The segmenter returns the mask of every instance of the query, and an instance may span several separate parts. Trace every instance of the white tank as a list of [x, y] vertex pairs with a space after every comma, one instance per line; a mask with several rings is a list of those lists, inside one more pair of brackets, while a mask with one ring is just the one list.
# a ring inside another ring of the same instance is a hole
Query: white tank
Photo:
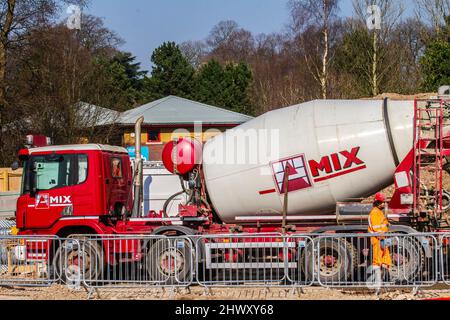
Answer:
[[[336, 203], [369, 196], [392, 184], [395, 169], [413, 147], [413, 127], [414, 101], [372, 101], [318, 100], [270, 112], [212, 139], [204, 146], [203, 165], [206, 184], [211, 202], [222, 221], [226, 223], [268, 222], [282, 219], [284, 195], [283, 182], [285, 167], [289, 165], [288, 220], [302, 222], [335, 219]], [[247, 137], [246, 141], [242, 141], [242, 137]]]

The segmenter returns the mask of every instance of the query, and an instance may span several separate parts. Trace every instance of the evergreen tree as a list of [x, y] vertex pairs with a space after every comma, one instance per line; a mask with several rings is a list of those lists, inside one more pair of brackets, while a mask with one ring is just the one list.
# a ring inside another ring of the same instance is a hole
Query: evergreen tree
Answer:
[[254, 115], [254, 110], [250, 98], [250, 89], [253, 79], [252, 73], [248, 65], [244, 63], [240, 63], [236, 65], [232, 64], [228, 64], [225, 68], [224, 72], [223, 89], [222, 97], [223, 101], [223, 106], [228, 109], [237, 112], [250, 115]]
[[429, 92], [435, 92], [441, 86], [450, 84], [450, 42], [439, 39], [437, 39], [430, 42], [427, 47], [424, 55], [420, 62], [423, 74], [423, 89]]
[[423, 82], [422, 86], [425, 91], [434, 92], [441, 86], [450, 84], [450, 16], [445, 19], [445, 24], [439, 28], [439, 31], [433, 39], [429, 41], [426, 48], [423, 56], [420, 62], [421, 69], [423, 74]]
[[143, 83], [143, 79], [148, 72], [141, 70], [141, 65], [139, 62], [135, 62], [137, 58], [128, 52], [119, 52], [113, 57], [112, 62], [117, 64], [123, 67], [126, 75], [129, 80], [132, 87], [137, 90], [142, 90]]
[[250, 95], [250, 89], [252, 81], [252, 74], [248, 65], [243, 63], [237, 64], [230, 63], [224, 67], [215, 60], [211, 60], [200, 68], [197, 75], [196, 80], [194, 99], [200, 102], [228, 109], [237, 112], [248, 114], [254, 114], [251, 104]]
[[197, 75], [196, 80], [194, 99], [200, 102], [216, 106], [223, 106], [223, 96], [222, 98], [224, 87], [224, 69], [222, 65], [215, 60], [211, 60], [200, 68]]
[[101, 105], [113, 109], [120, 111], [125, 111], [137, 106], [138, 105], [143, 102], [143, 78], [146, 73], [140, 69], [140, 63], [135, 62], [136, 58], [129, 53], [125, 52], [118, 52], [113, 58], [99, 57], [96, 62], [96, 66], [98, 73], [97, 77], [102, 77], [105, 81], [106, 86], [105, 90], [109, 93], [100, 99]]
[[187, 98], [192, 98], [195, 70], [184, 56], [181, 51], [178, 45], [173, 42], [166, 42], [153, 52], [151, 59], [154, 65], [150, 78], [146, 78], [146, 96], [151, 100], [156, 100], [171, 95]]

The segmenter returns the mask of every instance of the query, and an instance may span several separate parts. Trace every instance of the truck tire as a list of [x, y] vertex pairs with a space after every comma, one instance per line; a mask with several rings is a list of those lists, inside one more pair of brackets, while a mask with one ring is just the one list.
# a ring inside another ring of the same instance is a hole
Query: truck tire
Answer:
[[352, 244], [351, 239], [348, 239], [351, 241], [346, 241], [344, 244], [346, 248], [349, 253], [349, 259], [350, 263], [349, 270], [349, 276], [348, 280], [353, 281], [355, 281], [359, 279], [358, 270], [360, 262], [360, 254], [353, 243]]
[[421, 275], [424, 268], [425, 258], [422, 247], [419, 241], [415, 239], [397, 238], [393, 238], [391, 244], [388, 246], [391, 254], [392, 265], [389, 271], [389, 280], [398, 284], [406, 284], [414, 280]]
[[79, 279], [89, 281], [96, 281], [101, 280], [104, 270], [103, 248], [96, 242], [86, 242], [65, 240], [56, 251], [53, 261], [53, 267], [55, 272], [55, 276], [64, 283], [73, 282]]
[[[322, 284], [327, 285], [337, 285], [348, 281], [353, 273], [354, 269], [354, 262], [356, 258], [353, 256], [355, 251], [353, 246], [344, 240], [332, 238], [326, 238], [322, 239], [316, 239], [313, 244], [310, 244], [302, 256], [300, 265], [303, 269], [304, 279], [309, 283], [314, 280], [315, 275], [317, 275], [317, 280]], [[316, 249], [318, 256], [313, 254], [313, 249]]]
[[183, 241], [183, 244], [175, 239], [160, 239], [150, 246], [148, 253], [146, 267], [151, 279], [156, 284], [171, 285], [184, 284], [192, 282], [193, 257], [193, 253], [190, 241]]

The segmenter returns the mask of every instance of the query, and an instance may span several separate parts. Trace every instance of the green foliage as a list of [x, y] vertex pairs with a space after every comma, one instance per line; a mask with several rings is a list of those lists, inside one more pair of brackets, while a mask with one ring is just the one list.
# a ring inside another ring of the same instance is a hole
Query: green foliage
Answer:
[[141, 63], [135, 62], [136, 58], [135, 56], [128, 52], [118, 52], [112, 60], [113, 63], [118, 65], [122, 67], [125, 74], [130, 83], [131, 87], [137, 90], [142, 90], [143, 84], [143, 79], [147, 72], [141, 70]]
[[166, 42], [154, 51], [151, 58], [154, 65], [150, 78], [145, 78], [145, 94], [148, 99], [153, 100], [159, 99], [171, 95], [173, 95], [185, 98], [192, 98], [193, 85], [195, 70], [183, 55], [178, 45], [173, 42]]
[[222, 95], [223, 93], [224, 69], [220, 63], [215, 60], [211, 60], [200, 68], [197, 75], [196, 79], [194, 99], [200, 102], [210, 104], [216, 106], [220, 106], [224, 104]]
[[242, 113], [251, 115], [254, 114], [249, 97], [249, 90], [252, 80], [252, 73], [248, 65], [243, 63], [240, 63], [236, 65], [229, 64], [225, 67], [224, 80], [224, 87], [223, 98], [224, 102], [223, 106], [231, 110]]
[[118, 52], [111, 60], [106, 62], [105, 70], [110, 77], [111, 81], [110, 85], [112, 90], [116, 91], [113, 95], [121, 97], [120, 98], [121, 105], [114, 108], [121, 111], [130, 109], [140, 104], [143, 99], [143, 78], [147, 72], [140, 70], [140, 63], [135, 62], [136, 57], [132, 56], [132, 53], [122, 52]]
[[449, 42], [437, 39], [430, 42], [426, 48], [425, 53], [420, 62], [424, 77], [423, 84], [423, 89], [430, 92], [435, 92], [439, 86], [450, 84], [450, 44]]
[[445, 24], [440, 27], [436, 35], [427, 43], [425, 51], [420, 60], [420, 67], [423, 75], [422, 90], [430, 92], [435, 92], [441, 85], [450, 85], [450, 16], [445, 19]]
[[217, 60], [212, 60], [200, 67], [197, 73], [182, 53], [178, 45], [172, 42], [168, 42], [156, 49], [152, 55], [151, 61], [153, 62], [154, 66], [150, 77], [145, 78], [144, 95], [149, 100], [156, 100], [171, 95], [192, 99], [197, 101], [215, 106], [222, 107], [234, 111], [249, 114], [253, 114], [254, 112], [251, 106], [250, 95], [250, 89], [252, 82], [252, 73], [248, 65], [243, 63], [237, 64], [229, 64], [224, 67]]
[[215, 60], [211, 60], [200, 68], [197, 75], [196, 80], [194, 99], [200, 102], [228, 109], [233, 111], [251, 115], [254, 111], [251, 104], [249, 91], [253, 80], [252, 73], [248, 65], [243, 63], [235, 64], [230, 63], [224, 67]]
[[364, 29], [360, 28], [357, 28], [344, 35], [343, 39], [337, 48], [334, 64], [334, 68], [341, 74], [349, 74], [351, 83], [347, 89], [349, 96], [353, 98], [364, 96], [370, 96], [372, 93], [369, 79], [370, 77], [370, 70], [372, 62], [371, 57], [373, 50], [371, 43], [372, 40], [370, 34]]

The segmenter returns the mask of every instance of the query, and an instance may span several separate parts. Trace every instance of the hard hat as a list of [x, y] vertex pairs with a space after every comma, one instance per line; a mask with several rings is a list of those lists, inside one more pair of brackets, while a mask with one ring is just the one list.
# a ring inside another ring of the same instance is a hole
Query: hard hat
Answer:
[[381, 193], [377, 193], [375, 196], [375, 201], [383, 202], [387, 201], [386, 200], [385, 196]]

